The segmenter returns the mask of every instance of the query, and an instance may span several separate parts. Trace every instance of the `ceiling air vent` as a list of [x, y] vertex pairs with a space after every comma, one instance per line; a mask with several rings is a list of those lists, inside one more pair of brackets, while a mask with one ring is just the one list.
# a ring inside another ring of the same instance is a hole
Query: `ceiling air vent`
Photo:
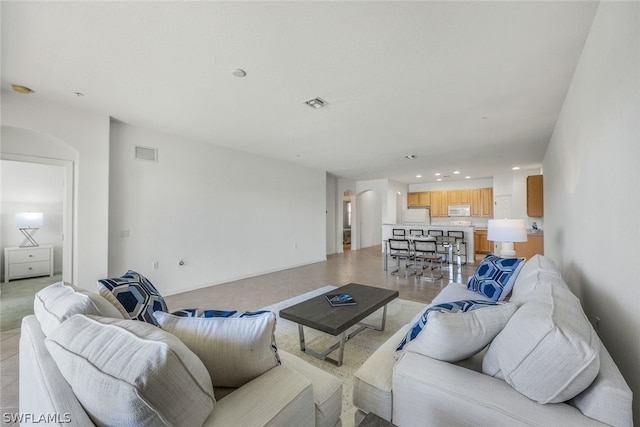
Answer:
[[314, 98], [306, 101], [303, 102], [314, 109], [318, 109], [328, 105], [328, 102], [318, 97]]
[[135, 146], [135, 159], [140, 160], [156, 162], [158, 161], [157, 155], [158, 155], [158, 148], [154, 148], [139, 146]]

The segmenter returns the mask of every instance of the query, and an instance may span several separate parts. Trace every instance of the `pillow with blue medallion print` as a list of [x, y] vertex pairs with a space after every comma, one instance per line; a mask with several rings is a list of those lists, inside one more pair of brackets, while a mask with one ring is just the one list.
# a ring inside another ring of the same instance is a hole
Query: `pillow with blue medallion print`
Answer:
[[484, 258], [468, 281], [468, 289], [476, 292], [484, 296], [493, 301], [501, 301], [506, 298], [513, 288], [514, 284], [519, 272], [524, 265], [524, 258], [503, 258], [490, 254]]
[[518, 305], [514, 303], [486, 301], [480, 300], [463, 300], [453, 302], [441, 303], [429, 306], [418, 318], [398, 346], [395, 352], [408, 351], [421, 354], [436, 359], [449, 362], [456, 362], [472, 356], [489, 344], [503, 328], [517, 309]]
[[127, 318], [143, 321], [157, 326], [157, 322], [153, 316], [153, 312], [158, 311], [167, 312], [168, 310], [164, 299], [150, 281], [142, 275], [130, 269], [126, 274], [116, 278], [98, 280], [98, 286], [99, 294], [108, 300]]

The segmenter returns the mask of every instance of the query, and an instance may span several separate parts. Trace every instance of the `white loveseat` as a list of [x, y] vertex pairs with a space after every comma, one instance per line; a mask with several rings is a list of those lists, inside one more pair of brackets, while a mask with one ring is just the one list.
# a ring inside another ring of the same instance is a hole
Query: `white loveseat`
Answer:
[[[20, 342], [19, 406], [23, 419], [22, 425], [88, 426], [102, 423], [95, 421], [95, 415], [110, 417], [122, 410], [121, 420], [112, 425], [142, 425], [267, 426], [339, 426], [342, 401], [342, 382], [335, 377], [279, 349], [279, 364], [237, 388], [213, 389], [209, 374], [203, 364], [179, 339], [155, 326], [135, 320], [127, 320], [105, 299], [99, 295], [61, 283], [39, 292], [34, 303], [35, 314], [23, 318]], [[102, 359], [115, 357], [131, 358], [120, 362], [118, 375], [125, 379], [111, 382], [111, 373], [106, 371], [111, 362]], [[92, 376], [96, 370], [101, 370], [98, 384], [106, 384], [113, 396], [103, 391], [95, 393], [95, 382], [85, 381], [79, 374]], [[151, 359], [152, 370], [140, 374], [136, 371], [129, 384], [126, 380], [129, 371], [138, 369], [138, 365], [147, 363], [141, 359]], [[144, 424], [134, 420], [133, 412], [150, 414]], [[130, 342], [131, 354], [121, 351], [117, 347], [124, 342]], [[77, 358], [73, 352], [90, 354], [93, 359], [87, 363], [87, 358]]]
[[[509, 302], [519, 306], [488, 346], [473, 356], [453, 363], [436, 359], [408, 349], [397, 353], [397, 346], [407, 334], [415, 320], [404, 326], [372, 355], [355, 374], [353, 396], [356, 424], [368, 413], [373, 413], [401, 427], [435, 425], [504, 426], [528, 425], [551, 426], [632, 425], [632, 393], [611, 357], [586, 318], [578, 300], [569, 290], [552, 261], [547, 257], [537, 255], [526, 262], [517, 276]], [[470, 290], [463, 284], [451, 283], [433, 300], [432, 305], [453, 301], [483, 299], [478, 293]], [[427, 324], [434, 319], [429, 315]]]

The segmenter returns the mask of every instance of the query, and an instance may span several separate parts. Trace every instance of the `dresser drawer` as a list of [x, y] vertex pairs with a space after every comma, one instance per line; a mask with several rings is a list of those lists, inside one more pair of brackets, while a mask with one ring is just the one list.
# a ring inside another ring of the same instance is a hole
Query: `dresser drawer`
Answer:
[[34, 262], [11, 264], [9, 266], [9, 276], [12, 278], [16, 278], [25, 276], [40, 275], [46, 275], [50, 274], [50, 261], [37, 261], [39, 262]]
[[16, 250], [10, 251], [8, 255], [8, 262], [11, 264], [28, 262], [49, 261], [51, 251], [47, 248], [40, 248], [42, 249], [35, 248], [37, 249]]

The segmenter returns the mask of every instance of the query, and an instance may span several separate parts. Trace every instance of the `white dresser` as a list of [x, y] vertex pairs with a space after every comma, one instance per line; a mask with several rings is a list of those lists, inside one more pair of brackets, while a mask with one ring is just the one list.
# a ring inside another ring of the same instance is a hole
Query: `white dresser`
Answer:
[[5, 283], [11, 280], [31, 277], [44, 276], [53, 276], [53, 267], [54, 263], [53, 254], [53, 245], [43, 245], [35, 247], [12, 247], [4, 249], [4, 255], [5, 267], [4, 271], [5, 275], [4, 279]]

